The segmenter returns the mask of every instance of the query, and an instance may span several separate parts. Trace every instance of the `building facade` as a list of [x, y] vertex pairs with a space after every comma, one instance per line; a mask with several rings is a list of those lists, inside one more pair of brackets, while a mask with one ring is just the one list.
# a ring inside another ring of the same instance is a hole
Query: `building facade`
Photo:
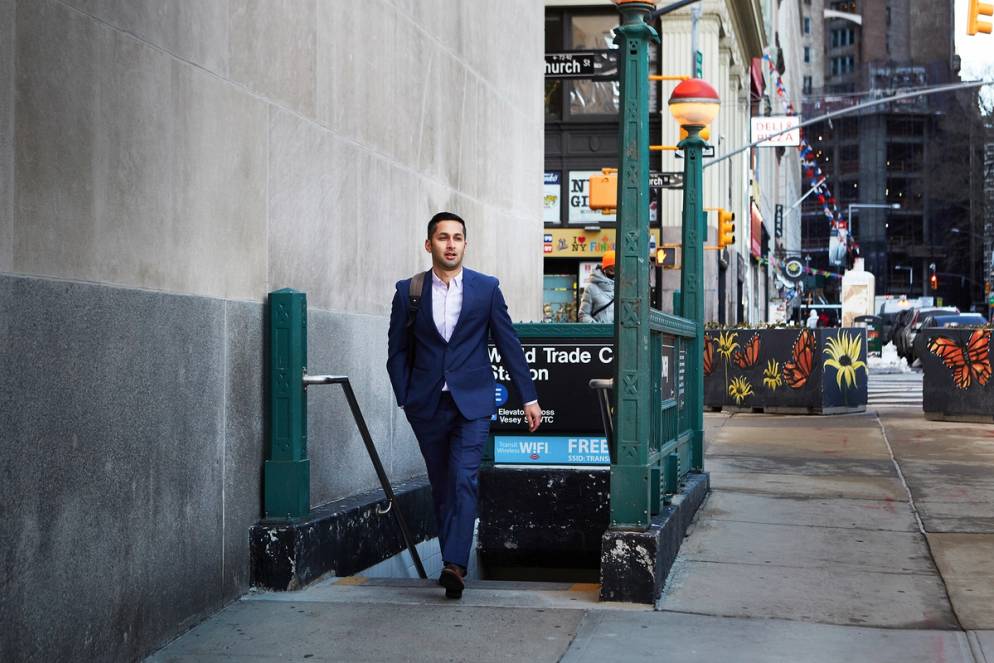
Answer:
[[[75, 0], [0, 0], [0, 429], [4, 443], [2, 501], [5, 523], [1, 660], [136, 660], [249, 589], [249, 527], [261, 517], [261, 476], [265, 452], [266, 293], [289, 286], [308, 294], [309, 369], [350, 375], [387, 473], [395, 481], [425, 473], [416, 442], [393, 397], [385, 369], [387, 320], [395, 283], [431, 263], [423, 248], [427, 219], [441, 208], [459, 212], [468, 222], [467, 266], [499, 276], [515, 320], [541, 318], [540, 219], [542, 7], [526, 0], [455, 3], [177, 0], [166, 4]], [[340, 393], [311, 389], [308, 428], [312, 504], [322, 504], [372, 489], [378, 481]]]
[[[878, 106], [811, 126], [807, 132], [816, 148], [818, 164], [828, 177], [847, 231], [852, 238], [849, 259], [858, 254], [865, 258], [866, 269], [875, 275], [877, 295], [930, 296], [969, 310], [980, 302], [980, 242], [966, 239], [980, 234], [978, 204], [982, 198], [980, 127], [975, 96], [966, 93], [916, 97]], [[863, 0], [826, 1], [823, 40], [824, 85], [805, 96], [805, 118], [917, 88], [958, 81], [954, 49], [952, 3], [931, 3], [920, 0], [891, 0], [886, 3]], [[815, 201], [805, 204], [803, 251], [813, 267], [831, 274], [818, 284], [828, 301], [838, 303], [839, 276], [846, 266], [830, 262], [828, 253], [830, 228]], [[964, 272], [975, 284], [945, 275]], [[969, 255], [972, 267], [960, 270], [963, 255]], [[930, 275], [936, 273], [939, 288], [931, 288]]]
[[[573, 321], [586, 276], [605, 250], [613, 249], [615, 218], [587, 207], [587, 181], [591, 173], [617, 166], [617, 82], [612, 80], [609, 60], [599, 72], [605, 79], [577, 81], [546, 79], [545, 165], [545, 320]], [[753, 60], [761, 57], [769, 39], [760, 2], [700, 2], [700, 12], [687, 8], [662, 17], [655, 26], [662, 41], [651, 53], [652, 69], [660, 75], [693, 75], [698, 72], [715, 87], [721, 98], [721, 110], [710, 137], [718, 155], [748, 143], [754, 91], [763, 85], [753, 75]], [[767, 255], [774, 202], [763, 208], [753, 242], [752, 202], [763, 205], [756, 180], [752, 154], [747, 152], [705, 170], [704, 197], [706, 207], [727, 209], [737, 215], [736, 243], [725, 250], [705, 252], [706, 319], [728, 323], [766, 319], [770, 285]], [[584, 49], [613, 49], [612, 32], [618, 23], [618, 12], [612, 2], [547, 0], [546, 5], [546, 53]], [[653, 275], [655, 295], [665, 311], [672, 311], [672, 294], [678, 289], [682, 214], [681, 189], [653, 189], [650, 200], [651, 241], [673, 253]], [[676, 145], [679, 132], [665, 104], [675, 82], [653, 83], [650, 102], [650, 133], [657, 144]], [[682, 174], [682, 162], [671, 152], [651, 155], [650, 170]], [[716, 213], [708, 217], [708, 244], [716, 244]], [[778, 195], [772, 174], [767, 193], [770, 202]], [[699, 56], [693, 54], [695, 42]]]

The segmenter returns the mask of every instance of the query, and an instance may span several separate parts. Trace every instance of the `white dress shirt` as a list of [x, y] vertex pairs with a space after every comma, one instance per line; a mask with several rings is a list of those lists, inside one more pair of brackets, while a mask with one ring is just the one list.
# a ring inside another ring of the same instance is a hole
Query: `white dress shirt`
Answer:
[[[431, 270], [432, 282], [432, 312], [435, 325], [439, 333], [446, 342], [448, 342], [457, 323], [461, 312], [463, 297], [463, 289], [462, 285], [463, 273], [461, 269], [457, 275], [451, 278], [448, 285]], [[442, 391], [449, 391], [447, 382], [443, 384]]]

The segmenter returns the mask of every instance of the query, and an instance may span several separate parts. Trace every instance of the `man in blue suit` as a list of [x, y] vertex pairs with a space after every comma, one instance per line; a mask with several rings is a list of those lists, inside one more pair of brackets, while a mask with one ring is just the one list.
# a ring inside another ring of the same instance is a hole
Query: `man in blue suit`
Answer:
[[524, 411], [530, 432], [536, 431], [542, 417], [535, 390], [520, 342], [514, 331], [497, 278], [461, 267], [467, 238], [465, 222], [455, 213], [439, 212], [429, 221], [425, 250], [432, 255], [432, 268], [424, 277], [418, 309], [411, 330], [407, 327], [411, 278], [397, 282], [393, 300], [388, 339], [387, 369], [398, 402], [415, 432], [428, 472], [444, 566], [439, 580], [449, 598], [461, 598], [477, 512], [478, 471], [489, 430], [490, 419], [496, 410], [495, 383], [488, 354], [488, 337], [492, 337], [524, 405]]

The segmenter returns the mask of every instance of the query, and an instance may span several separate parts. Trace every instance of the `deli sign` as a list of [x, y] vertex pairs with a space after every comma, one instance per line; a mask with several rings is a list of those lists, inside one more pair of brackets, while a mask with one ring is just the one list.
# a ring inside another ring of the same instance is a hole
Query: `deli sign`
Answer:
[[796, 116], [763, 116], [751, 118], [751, 143], [758, 143], [758, 147], [779, 147], [798, 146], [800, 142], [800, 118]]

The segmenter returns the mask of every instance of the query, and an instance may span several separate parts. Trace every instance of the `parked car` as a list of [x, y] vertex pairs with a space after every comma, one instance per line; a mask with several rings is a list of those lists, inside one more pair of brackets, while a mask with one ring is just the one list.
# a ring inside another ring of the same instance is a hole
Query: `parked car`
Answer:
[[899, 356], [905, 359], [910, 366], [914, 360], [914, 342], [924, 317], [945, 314], [960, 314], [959, 308], [953, 307], [924, 307], [922, 308], [911, 308], [900, 312], [897, 318], [893, 339]]
[[[933, 313], [922, 318], [919, 329], [952, 327], [973, 326], [981, 326], [987, 323], [980, 313], [957, 313], [953, 314]], [[924, 333], [916, 333], [913, 340], [912, 349], [912, 355], [909, 360], [909, 364], [921, 358], [926, 351], [925, 345], [926, 339]]]

